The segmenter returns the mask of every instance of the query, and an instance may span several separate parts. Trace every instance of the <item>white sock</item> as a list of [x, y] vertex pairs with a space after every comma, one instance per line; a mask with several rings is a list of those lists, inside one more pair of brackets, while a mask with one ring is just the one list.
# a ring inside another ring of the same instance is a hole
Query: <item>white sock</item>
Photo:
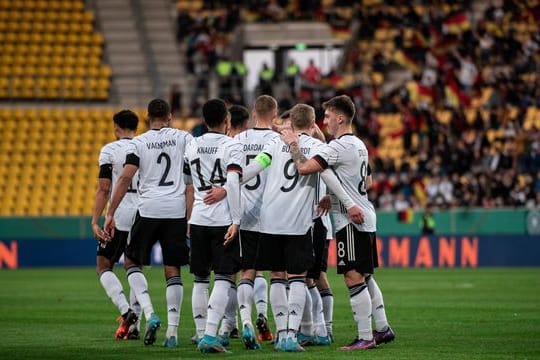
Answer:
[[333, 294], [330, 288], [326, 289], [322, 289], [319, 291], [321, 296], [325, 323], [327, 331], [327, 333], [332, 334], [333, 332], [333, 311], [334, 299]]
[[369, 292], [371, 297], [372, 307], [372, 314], [376, 331], [386, 331], [389, 326], [386, 315], [382, 293], [375, 280], [372, 275], [367, 278], [367, 283]]
[[307, 287], [305, 286], [306, 297], [305, 302], [303, 313], [301, 321], [301, 327], [300, 332], [305, 335], [312, 336], [314, 335], [313, 328], [313, 315], [312, 310], [313, 304], [311, 295]]
[[208, 306], [206, 326], [204, 334], [208, 336], [216, 337], [218, 325], [223, 317], [228, 301], [228, 295], [231, 282], [228, 280], [229, 276], [216, 274], [214, 284], [214, 286], [208, 301]]
[[286, 291], [287, 281], [284, 279], [272, 279], [271, 282], [269, 294], [271, 308], [273, 313], [276, 330], [278, 337], [275, 341], [279, 341], [282, 335], [287, 332], [288, 308], [287, 294]]
[[221, 323], [219, 334], [228, 336], [231, 332], [236, 326], [236, 317], [238, 305], [237, 296], [237, 289], [236, 285], [232, 284], [229, 288], [228, 296], [229, 296], [227, 305], [225, 311], [224, 317]]
[[328, 336], [327, 330], [326, 328], [323, 310], [322, 300], [319, 292], [315, 285], [308, 288], [311, 295], [312, 301], [313, 307], [312, 305], [313, 320], [314, 330], [314, 334], [321, 337], [325, 337]]
[[192, 293], [192, 312], [197, 336], [199, 339], [203, 337], [206, 325], [208, 304], [209, 292], [209, 277], [201, 277], [195, 276]]
[[130, 287], [130, 306], [131, 308], [137, 316], [137, 321], [135, 325], [137, 330], [139, 331], [140, 329], [140, 323], [142, 311], [141, 305], [139, 303], [135, 295], [135, 292]]
[[175, 276], [168, 279], [167, 280], [166, 296], [167, 304], [167, 315], [168, 325], [166, 335], [167, 338], [172, 337], [178, 337], [178, 327], [180, 319], [181, 308], [183, 297], [183, 286], [182, 281], [180, 276]]
[[306, 296], [305, 277], [301, 276], [295, 277], [289, 277], [289, 285], [290, 289], [288, 301], [288, 337], [296, 338], [296, 334], [299, 329], [306, 301]]
[[367, 286], [364, 282], [351, 287], [349, 287], [350, 297], [350, 303], [353, 313], [354, 320], [356, 321], [358, 330], [358, 339], [368, 340], [372, 340], [373, 338], [371, 323], [371, 300]]
[[266, 278], [263, 276], [256, 276], [253, 286], [253, 301], [255, 304], [257, 311], [257, 315], [261, 314], [267, 318], [268, 301], [267, 296], [268, 298], [268, 286]]
[[246, 324], [253, 326], [252, 321], [252, 303], [254, 294], [253, 281], [246, 279], [242, 279], [238, 285], [237, 294], [238, 305], [239, 307], [242, 326]]
[[125, 314], [129, 309], [129, 305], [124, 294], [122, 284], [113, 271], [109, 270], [105, 270], [100, 274], [99, 279], [106, 293], [120, 312], [121, 315]]
[[136, 266], [134, 266], [127, 269], [127, 276], [129, 284], [135, 293], [135, 295], [144, 312], [146, 320], [149, 320], [151, 316], [154, 312], [153, 306], [149, 295], [148, 288], [148, 284], [146, 279], [140, 268]]

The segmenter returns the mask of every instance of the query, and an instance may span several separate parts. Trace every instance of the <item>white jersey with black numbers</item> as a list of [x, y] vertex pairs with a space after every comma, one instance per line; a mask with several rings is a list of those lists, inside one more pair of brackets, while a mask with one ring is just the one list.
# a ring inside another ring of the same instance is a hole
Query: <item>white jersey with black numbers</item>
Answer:
[[[329, 143], [317, 154], [329, 166], [333, 169], [340, 181], [344, 189], [354, 202], [362, 210], [364, 217], [364, 222], [361, 224], [353, 224], [362, 232], [376, 232], [376, 213], [373, 205], [368, 199], [366, 187], [366, 179], [368, 175], [368, 152], [366, 146], [359, 138], [352, 134], [345, 134]], [[336, 232], [343, 228], [350, 223], [346, 209], [336, 197], [332, 195], [332, 213]]]
[[[266, 169], [268, 176], [263, 196], [263, 203], [261, 209], [261, 232], [269, 234], [294, 235], [304, 235], [312, 226], [313, 222], [315, 191], [319, 174], [299, 175], [290, 153], [289, 146], [283, 142], [280, 138], [276, 138], [266, 145], [263, 151], [271, 157], [271, 165]], [[322, 142], [302, 133], [299, 137], [299, 146], [302, 153], [308, 159], [315, 155], [323, 144]]]
[[[244, 230], [260, 232], [260, 214], [263, 194], [267, 179], [267, 171], [263, 171], [249, 182], [242, 186], [241, 190], [242, 208], [243, 213], [240, 228]], [[263, 149], [265, 144], [274, 139], [279, 138], [279, 133], [267, 128], [255, 128], [244, 131], [234, 137], [242, 144], [243, 154], [243, 166], [247, 166]]]
[[174, 219], [186, 217], [185, 190], [185, 185], [183, 177], [183, 170], [185, 149], [192, 137], [189, 133], [172, 128], [163, 128], [156, 130], [152, 129], [134, 138], [129, 153], [135, 155], [139, 160], [139, 200], [138, 209], [141, 216], [149, 218], [169, 218]]
[[[132, 139], [121, 139], [105, 145], [101, 150], [99, 157], [99, 166], [108, 165], [112, 165], [111, 194], [114, 192], [117, 182], [123, 170], [126, 159], [126, 155]], [[125, 231], [130, 231], [137, 209], [138, 197], [137, 193], [138, 171], [133, 178], [132, 183], [129, 187], [126, 194], [120, 203], [114, 215], [115, 226], [118, 230]]]
[[206, 226], [227, 226], [231, 224], [232, 220], [227, 198], [225, 198], [214, 204], [208, 205], [204, 204], [203, 200], [208, 190], [215, 186], [221, 187], [225, 185], [228, 171], [237, 171], [241, 172], [241, 166], [243, 155], [241, 144], [237, 141], [223, 134], [214, 132], [208, 132], [199, 137], [194, 138], [188, 145], [186, 152], [185, 159], [187, 165], [191, 176], [194, 188], [194, 202], [190, 220], [190, 224]]

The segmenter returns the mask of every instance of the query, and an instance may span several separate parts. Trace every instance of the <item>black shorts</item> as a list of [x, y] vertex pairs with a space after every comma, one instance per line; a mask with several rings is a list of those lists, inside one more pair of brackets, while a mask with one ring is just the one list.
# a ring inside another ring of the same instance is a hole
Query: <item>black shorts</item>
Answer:
[[318, 280], [320, 276], [320, 271], [326, 271], [327, 265], [328, 249], [328, 245], [326, 240], [327, 230], [322, 221], [320, 217], [316, 219], [315, 218], [314, 223], [312, 236], [313, 242], [313, 248], [315, 259], [314, 265], [308, 270], [307, 277], [313, 279]]
[[152, 247], [158, 240], [161, 246], [164, 265], [180, 267], [187, 264], [189, 259], [189, 249], [186, 243], [186, 218], [170, 219], [146, 218], [140, 216], [139, 212], [137, 212], [131, 231], [131, 239], [126, 248], [126, 255], [135, 262], [141, 265], [150, 265]]
[[110, 242], [106, 243], [102, 243], [98, 241], [97, 250], [97, 256], [102, 256], [108, 259], [112, 264], [117, 263], [124, 252], [125, 251], [129, 235], [129, 231], [122, 231], [115, 229], [114, 237]]
[[208, 276], [213, 269], [215, 274], [231, 275], [235, 273], [240, 269], [240, 265], [238, 255], [238, 238], [235, 238], [231, 243], [226, 246], [223, 245], [224, 239], [228, 226], [219, 226], [215, 227], [195, 225], [190, 226], [191, 241], [190, 272], [198, 276]]
[[291, 274], [300, 274], [305, 272], [313, 266], [314, 262], [314, 254], [313, 250], [311, 229], [304, 235], [281, 235], [261, 233], [255, 266], [256, 270], [262, 271], [266, 270], [275, 271], [286, 271]]
[[259, 241], [260, 236], [259, 232], [244, 230], [240, 230], [239, 241], [239, 256], [242, 270], [246, 270], [255, 269], [255, 263]]
[[375, 232], [361, 232], [354, 225], [350, 224], [336, 233], [337, 259], [337, 270], [338, 274], [344, 274], [351, 270], [355, 270], [360, 273], [365, 274], [373, 274], [374, 268], [378, 267], [378, 256], [376, 242], [376, 236]]

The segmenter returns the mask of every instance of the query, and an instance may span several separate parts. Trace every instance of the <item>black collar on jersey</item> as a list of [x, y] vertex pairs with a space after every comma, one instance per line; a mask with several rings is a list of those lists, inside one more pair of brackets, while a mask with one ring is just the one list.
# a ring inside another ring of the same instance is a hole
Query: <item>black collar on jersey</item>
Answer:
[[206, 134], [217, 134], [224, 135], [224, 133], [216, 132], [218, 131], [214, 131], [208, 130]]
[[311, 136], [306, 133], [303, 132], [299, 134], [299, 136], [302, 135], [309, 136], [307, 137]]
[[131, 140], [134, 138], [130, 137], [125, 137], [123, 138], [119, 139], [121, 140]]
[[356, 136], [352, 133], [347, 133], [343, 134], [339, 137], [337, 138], [339, 139], [345, 136]]
[[273, 130], [269, 128], [261, 128], [255, 127], [251, 129], [256, 130], [264, 130], [268, 131], [269, 130]]

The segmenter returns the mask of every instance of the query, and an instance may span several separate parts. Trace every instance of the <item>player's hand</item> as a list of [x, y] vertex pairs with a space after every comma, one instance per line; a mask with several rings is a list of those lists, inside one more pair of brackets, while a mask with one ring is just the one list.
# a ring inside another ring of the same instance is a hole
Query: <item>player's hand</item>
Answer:
[[362, 224], [364, 221], [364, 215], [362, 211], [358, 206], [355, 206], [347, 210], [349, 217], [354, 223], [358, 224]]
[[226, 197], [227, 193], [226, 189], [222, 187], [213, 186], [210, 190], [207, 191], [205, 196], [203, 200], [204, 204], [209, 205], [214, 204], [222, 200]]
[[190, 225], [191, 224], [187, 223], [186, 230], [186, 238], [190, 238]]
[[330, 197], [326, 194], [319, 202], [316, 209], [317, 213], [317, 216], [321, 216], [329, 214], [328, 213], [331, 209], [332, 204], [331, 203]]
[[100, 242], [105, 242], [106, 236], [106, 235], [102, 228], [97, 224], [92, 224], [92, 229], [95, 239]]
[[112, 241], [110, 240], [114, 237], [115, 225], [115, 224], [113, 216], [109, 215], [107, 215], [105, 219], [104, 227], [105, 239], [103, 239], [107, 242]]
[[223, 244], [226, 246], [232, 242], [237, 235], [238, 233], [239, 225], [235, 224], [231, 224], [227, 230], [227, 231], [224, 238], [225, 240]]
[[290, 145], [295, 142], [298, 142], [298, 135], [292, 129], [288, 128], [284, 128], [281, 132], [281, 139], [288, 145]]

